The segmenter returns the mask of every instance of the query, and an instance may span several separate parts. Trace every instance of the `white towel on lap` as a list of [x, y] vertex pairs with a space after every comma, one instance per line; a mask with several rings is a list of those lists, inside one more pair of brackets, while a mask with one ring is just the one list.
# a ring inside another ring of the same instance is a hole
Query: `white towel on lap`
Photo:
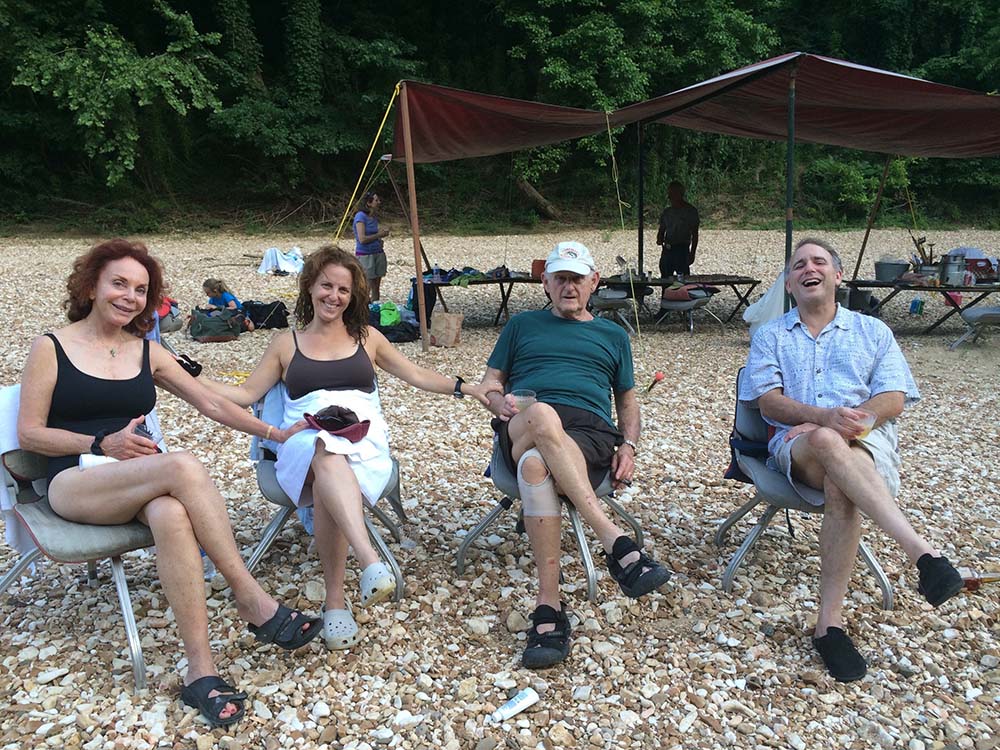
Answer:
[[338, 405], [353, 410], [361, 421], [372, 420], [366, 437], [356, 443], [321, 430], [307, 429], [295, 434], [278, 448], [275, 470], [278, 482], [286, 494], [300, 507], [313, 504], [311, 486], [305, 486], [317, 443], [321, 441], [328, 452], [345, 456], [359, 483], [363, 496], [370, 505], [374, 505], [384, 490], [391, 476], [392, 466], [389, 450], [387, 426], [383, 418], [377, 391], [370, 394], [357, 390], [322, 390], [310, 393], [298, 399], [285, 398], [282, 428], [287, 428], [299, 420], [307, 413], [314, 414], [327, 406]]

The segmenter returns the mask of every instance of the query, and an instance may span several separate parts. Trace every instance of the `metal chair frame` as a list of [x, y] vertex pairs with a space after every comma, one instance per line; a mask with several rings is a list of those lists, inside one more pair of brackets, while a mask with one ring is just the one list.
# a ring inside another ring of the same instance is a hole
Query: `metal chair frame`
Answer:
[[[746, 454], [733, 447], [738, 466], [754, 482], [755, 495], [726, 518], [714, 534], [714, 545], [721, 547], [730, 529], [759, 504], [765, 503], [765, 508], [759, 519], [739, 546], [727, 565], [722, 577], [722, 587], [725, 592], [731, 592], [734, 578], [748, 554], [759, 540], [779, 510], [796, 510], [808, 513], [824, 513], [824, 506], [816, 506], [801, 498], [784, 475], [767, 467], [763, 460]], [[766, 444], [767, 426], [757, 410], [739, 401], [738, 388], [743, 369], [737, 375], [736, 432], [746, 440]], [[867, 544], [862, 538], [859, 542], [858, 553], [874, 577], [882, 595], [882, 607], [886, 610], [893, 610], [894, 596], [892, 586], [886, 574]]]
[[[469, 548], [477, 538], [520, 498], [516, 479], [499, 456], [496, 438], [490, 466], [490, 477], [502, 496], [496, 504], [465, 536], [459, 546], [456, 557], [456, 569], [459, 575], [464, 574], [466, 558]], [[561, 496], [562, 504], [569, 516], [571, 531], [580, 555], [586, 578], [588, 601], [597, 602], [597, 573], [582, 521], [576, 508], [568, 498]], [[614, 497], [609, 473], [595, 492], [633, 531], [637, 545], [641, 548], [644, 542], [643, 532], [638, 522]]]
[[[121, 525], [105, 526], [73, 523], [62, 518], [53, 511], [44, 494], [37, 493], [32, 486], [33, 481], [45, 477], [47, 461], [45, 457], [21, 449], [4, 454], [2, 471], [4, 483], [16, 493], [17, 501], [14, 511], [24, 524], [36, 544], [36, 548], [22, 554], [0, 582], [0, 595], [43, 555], [56, 562], [73, 564], [87, 563], [88, 581], [92, 586], [97, 580], [96, 562], [106, 558], [110, 560], [112, 575], [124, 624], [134, 679], [134, 693], [147, 688], [146, 670], [128, 584], [125, 576], [122, 556], [125, 552], [154, 546], [154, 540], [148, 528], [136, 521]], [[81, 534], [88, 535], [93, 547], [90, 553], [79, 559], [74, 555], [67, 556], [51, 550], [49, 542], [73, 537]], [[133, 541], [123, 545], [121, 538], [124, 530]]]
[[[246, 566], [251, 573], [273, 545], [282, 529], [296, 508], [295, 504], [278, 485], [275, 475], [276, 457], [261, 444], [261, 440], [255, 437], [251, 444], [251, 460], [255, 462], [258, 485], [263, 497], [278, 508], [262, 532], [260, 540], [246, 560]], [[398, 562], [366, 512], [364, 518], [369, 539], [387, 566], [392, 570], [396, 583], [394, 598], [398, 602], [404, 595], [404, 580]], [[380, 497], [387, 500], [401, 524], [409, 520], [402, 505], [398, 462], [393, 458], [390, 478]], [[369, 506], [364, 502], [365, 509], [378, 518], [386, 527], [397, 543], [402, 541], [402, 534], [396, 522], [378, 505]], [[259, 418], [263, 415], [264, 399], [253, 404], [253, 414]]]

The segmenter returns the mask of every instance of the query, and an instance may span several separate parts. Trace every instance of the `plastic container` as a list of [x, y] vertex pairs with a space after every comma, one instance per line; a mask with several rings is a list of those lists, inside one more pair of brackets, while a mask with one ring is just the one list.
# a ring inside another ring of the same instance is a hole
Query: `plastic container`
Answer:
[[959, 286], [963, 284], [966, 268], [965, 255], [949, 255], [942, 260], [940, 268], [940, 279], [942, 284], [955, 286]]
[[539, 701], [539, 696], [533, 688], [527, 687], [517, 693], [508, 701], [491, 714], [489, 718], [495, 723], [506, 721]]
[[894, 281], [909, 269], [909, 263], [898, 261], [876, 261], [874, 265], [875, 269], [875, 279], [878, 281]]

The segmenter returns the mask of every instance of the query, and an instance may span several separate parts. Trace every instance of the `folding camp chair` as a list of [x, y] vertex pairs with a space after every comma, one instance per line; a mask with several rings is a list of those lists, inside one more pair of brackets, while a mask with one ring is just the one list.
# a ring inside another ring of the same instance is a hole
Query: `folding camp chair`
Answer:
[[[766, 466], [768, 434], [768, 426], [756, 406], [739, 400], [739, 384], [744, 372], [742, 367], [738, 373], [734, 429], [729, 441], [735, 463], [727, 473], [726, 477], [754, 485], [756, 491], [754, 497], [736, 510], [721, 524], [714, 537], [715, 544], [721, 547], [730, 528], [761, 502], [766, 503], [766, 508], [757, 523], [740, 545], [725, 569], [722, 580], [722, 589], [731, 592], [733, 580], [746, 556], [757, 542], [779, 510], [796, 510], [808, 513], [824, 513], [824, 506], [812, 504], [803, 499], [783, 474]], [[859, 543], [858, 553], [874, 576], [882, 594], [882, 607], [891, 611], [894, 599], [891, 583], [863, 538]]]
[[618, 323], [628, 331], [630, 335], [635, 335], [636, 331], [632, 324], [636, 311], [636, 303], [633, 299], [625, 297], [624, 292], [618, 293], [602, 289], [590, 298], [591, 311], [595, 316], [604, 317]]
[[966, 341], [970, 339], [974, 342], [984, 333], [986, 328], [993, 326], [1000, 327], [1000, 306], [978, 307], [960, 311], [960, 316], [968, 329], [959, 338], [950, 345], [948, 349], [953, 350]]
[[698, 297], [687, 300], [660, 300], [660, 313], [655, 321], [657, 325], [664, 322], [670, 314], [676, 312], [683, 316], [686, 312], [688, 322], [689, 333], [693, 333], [694, 321], [693, 314], [695, 310], [703, 309], [720, 324], [720, 328], [724, 330], [724, 324], [707, 306], [711, 299], [711, 295], [703, 297]]
[[[503, 496], [497, 503], [465, 536], [459, 546], [456, 558], [456, 567], [459, 575], [463, 574], [468, 550], [474, 541], [505, 511], [511, 508], [515, 500], [519, 500], [519, 491], [516, 478], [499, 454], [498, 439], [494, 435], [494, 447], [488, 472], [494, 484]], [[560, 498], [568, 513], [574, 538], [580, 554], [587, 581], [587, 597], [592, 602], [596, 602], [597, 576], [590, 549], [579, 514], [574, 505], [565, 497]], [[595, 492], [633, 531], [637, 545], [641, 548], [644, 540], [642, 530], [638, 522], [614, 497], [609, 472]]]
[[4, 454], [2, 471], [4, 483], [16, 493], [15, 512], [38, 547], [21, 555], [12, 568], [0, 581], [0, 595], [42, 555], [56, 562], [74, 564], [87, 563], [89, 581], [96, 581], [96, 561], [109, 558], [125, 627], [132, 665], [136, 692], [146, 689], [146, 675], [143, 655], [122, 560], [123, 553], [153, 546], [155, 541], [148, 527], [136, 521], [118, 525], [95, 525], [75, 523], [58, 516], [50, 506], [44, 492], [38, 493], [32, 484], [47, 476], [47, 458], [27, 451], [13, 450]]
[[[273, 544], [285, 524], [296, 509], [294, 502], [287, 496], [278, 483], [275, 470], [276, 456], [272, 449], [277, 446], [267, 446], [260, 438], [254, 437], [251, 443], [251, 459], [256, 462], [256, 471], [259, 488], [265, 499], [278, 507], [271, 519], [263, 531], [260, 540], [246, 561], [246, 567], [252, 572]], [[404, 582], [399, 564], [366, 512], [365, 523], [369, 538], [382, 559], [392, 571], [396, 581], [395, 600], [399, 602], [404, 592]], [[271, 423], [280, 421], [271, 414], [280, 414], [286, 389], [283, 383], [277, 383], [253, 408], [255, 416]], [[408, 520], [401, 503], [398, 462], [393, 458], [390, 478], [380, 497], [387, 500], [400, 521], [404, 523]], [[365, 503], [365, 509], [378, 518], [388, 529], [397, 543], [403, 539], [398, 526], [388, 514], [377, 505], [371, 506]]]

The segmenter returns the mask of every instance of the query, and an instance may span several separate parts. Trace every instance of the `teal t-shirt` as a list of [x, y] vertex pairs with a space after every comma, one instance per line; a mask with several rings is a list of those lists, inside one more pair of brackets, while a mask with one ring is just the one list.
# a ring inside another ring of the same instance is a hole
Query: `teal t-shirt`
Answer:
[[527, 389], [534, 390], [539, 401], [567, 405], [587, 410], [602, 417], [613, 426], [611, 405], [613, 392], [622, 392], [634, 388], [634, 371], [629, 337], [622, 327], [603, 318], [597, 317], [589, 321], [568, 320], [558, 317], [548, 310], [522, 312], [514, 316], [502, 330], [487, 365], [505, 373], [508, 390]]

